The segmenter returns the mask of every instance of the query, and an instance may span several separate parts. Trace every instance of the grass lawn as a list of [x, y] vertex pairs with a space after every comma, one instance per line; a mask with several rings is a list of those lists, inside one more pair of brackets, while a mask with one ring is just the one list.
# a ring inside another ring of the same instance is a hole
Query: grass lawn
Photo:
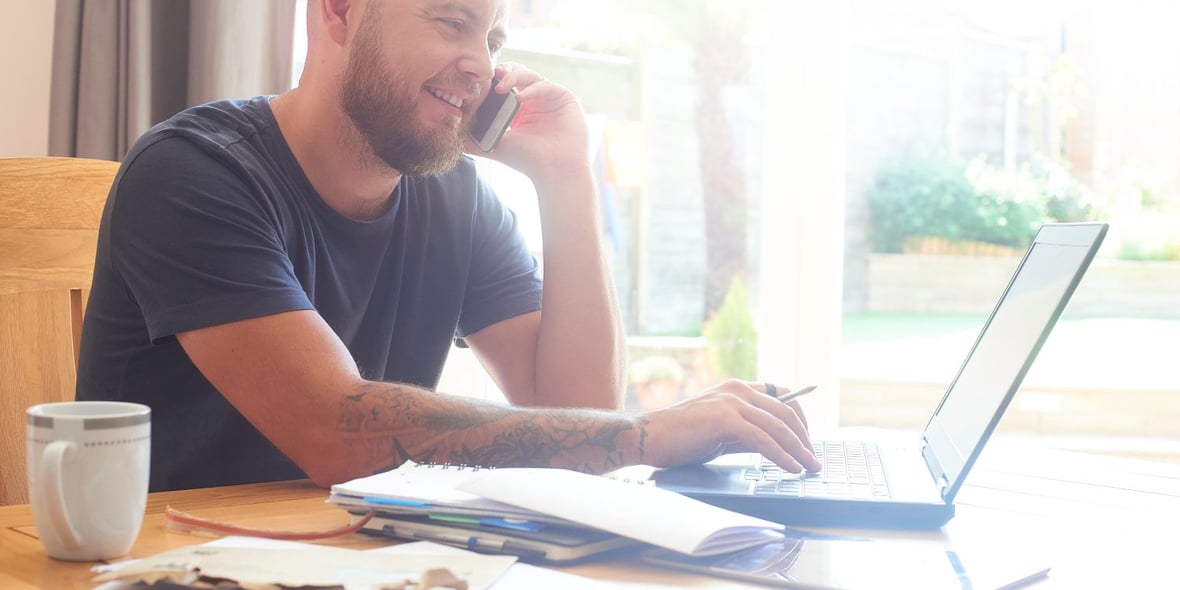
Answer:
[[[1178, 382], [1175, 376], [1175, 343], [1180, 341], [1180, 320], [1122, 317], [1081, 317], [1070, 315], [1067, 310], [1055, 327], [1028, 377], [1033, 382], [1080, 387], [1137, 388], [1176, 390]], [[842, 338], [842, 371], [847, 376], [893, 380], [950, 380], [987, 319], [984, 314], [940, 314], [871, 312], [846, 314], [843, 319]]]
[[842, 325], [842, 342], [846, 344], [876, 342], [904, 337], [938, 336], [965, 331], [978, 332], [987, 318], [986, 314], [953, 314], [902, 312], [859, 312], [844, 314]]

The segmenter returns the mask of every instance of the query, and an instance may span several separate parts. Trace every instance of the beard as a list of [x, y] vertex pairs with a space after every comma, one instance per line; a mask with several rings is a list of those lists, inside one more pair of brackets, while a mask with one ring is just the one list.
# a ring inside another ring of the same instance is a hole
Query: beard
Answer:
[[[377, 157], [390, 167], [404, 174], [415, 176], [439, 175], [453, 169], [463, 151], [466, 133], [470, 126], [470, 115], [465, 113], [458, 128], [426, 128], [417, 121], [416, 112], [419, 90], [410, 87], [407, 81], [394, 79], [380, 49], [375, 18], [368, 18], [361, 26], [350, 52], [348, 66], [344, 75], [341, 101], [343, 110]], [[447, 86], [440, 80], [439, 86]]]

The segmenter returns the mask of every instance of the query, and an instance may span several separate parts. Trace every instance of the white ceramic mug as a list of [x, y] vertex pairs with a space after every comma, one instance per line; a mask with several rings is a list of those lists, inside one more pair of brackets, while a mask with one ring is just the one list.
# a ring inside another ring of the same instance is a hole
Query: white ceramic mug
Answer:
[[150, 407], [126, 402], [76, 401], [41, 404], [27, 408], [27, 463], [29, 495], [37, 531], [49, 555], [58, 559], [76, 561], [102, 560], [127, 555], [137, 538], [145, 511], [148, 486], [150, 453]]

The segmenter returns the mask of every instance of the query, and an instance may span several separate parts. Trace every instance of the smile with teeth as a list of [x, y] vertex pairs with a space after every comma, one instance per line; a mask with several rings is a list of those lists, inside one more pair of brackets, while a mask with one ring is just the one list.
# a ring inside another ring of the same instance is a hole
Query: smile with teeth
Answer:
[[448, 103], [457, 108], [462, 108], [464, 100], [456, 95], [451, 94], [432, 88], [428, 88], [428, 91], [434, 96]]

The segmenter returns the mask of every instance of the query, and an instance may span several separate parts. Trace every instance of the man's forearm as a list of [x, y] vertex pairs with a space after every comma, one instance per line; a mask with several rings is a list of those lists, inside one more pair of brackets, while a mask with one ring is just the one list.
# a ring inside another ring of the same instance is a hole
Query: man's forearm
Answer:
[[325, 453], [323, 472], [308, 475], [323, 485], [392, 468], [408, 460], [470, 465], [563, 467], [597, 474], [623, 466], [642, 462], [645, 454], [646, 419], [603, 411], [574, 409], [529, 409], [441, 394], [402, 384], [365, 382], [354, 392], [341, 398], [335, 430], [340, 445], [333, 445], [334, 453]]
[[544, 246], [544, 292], [537, 350], [536, 405], [610, 408], [620, 408], [625, 384], [626, 358], [625, 340], [615, 293], [604, 254], [597, 196], [592, 175], [588, 167], [549, 182], [535, 180], [539, 194]]

